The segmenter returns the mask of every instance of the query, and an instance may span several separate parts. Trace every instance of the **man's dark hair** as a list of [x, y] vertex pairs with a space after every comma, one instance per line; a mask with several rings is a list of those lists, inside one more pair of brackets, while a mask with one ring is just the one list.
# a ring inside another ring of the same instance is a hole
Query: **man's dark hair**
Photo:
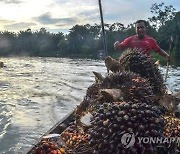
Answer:
[[143, 22], [146, 28], [147, 26], [147, 22], [144, 20], [138, 20], [134, 23], [137, 24]]

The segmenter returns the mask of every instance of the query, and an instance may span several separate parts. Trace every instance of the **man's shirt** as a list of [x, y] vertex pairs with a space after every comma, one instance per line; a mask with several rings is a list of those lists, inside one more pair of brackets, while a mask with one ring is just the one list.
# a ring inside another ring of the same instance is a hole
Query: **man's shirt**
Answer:
[[125, 49], [128, 48], [136, 48], [140, 49], [140, 51], [147, 55], [149, 57], [151, 57], [151, 51], [154, 51], [158, 53], [160, 50], [160, 48], [156, 42], [155, 39], [152, 38], [152, 37], [145, 35], [144, 38], [140, 39], [139, 40], [138, 35], [133, 35], [135, 36], [131, 36], [127, 38], [122, 42], [118, 45], [122, 47], [121, 48]]

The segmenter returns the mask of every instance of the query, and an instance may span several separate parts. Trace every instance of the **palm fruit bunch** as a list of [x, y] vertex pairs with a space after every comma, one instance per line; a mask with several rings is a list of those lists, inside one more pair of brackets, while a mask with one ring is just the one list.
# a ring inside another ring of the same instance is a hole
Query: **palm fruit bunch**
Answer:
[[163, 96], [163, 95], [165, 92], [165, 86], [163, 83], [163, 78], [156, 64], [155, 65], [151, 58], [148, 58], [146, 55], [139, 51], [139, 49], [128, 49], [120, 56], [119, 61], [119, 62], [121, 66], [124, 71], [130, 71], [139, 74], [140, 76], [149, 80], [153, 90], [153, 93], [159, 97]]
[[140, 102], [150, 104], [157, 104], [155, 95], [153, 93], [152, 88], [148, 80], [141, 77], [137, 74], [130, 72], [118, 72], [109, 75], [105, 78], [104, 78], [102, 82], [97, 84], [97, 83], [92, 85], [87, 89], [86, 96], [85, 96], [83, 101], [82, 102], [78, 107], [76, 113], [76, 118], [79, 119], [82, 114], [82, 111], [87, 111], [91, 112], [96, 109], [98, 104], [104, 104], [102, 103], [107, 102], [111, 103], [114, 100], [107, 100], [101, 93], [101, 89], [114, 89], [112, 88], [118, 89], [122, 91], [121, 97], [118, 99], [126, 101], [131, 101], [135, 103], [139, 103]]
[[179, 153], [180, 149], [179, 141], [180, 133], [180, 119], [174, 116], [176, 115], [173, 114], [166, 114], [162, 116], [165, 122], [165, 131], [164, 133], [167, 138], [171, 139], [171, 142], [170, 143], [166, 143], [163, 145], [167, 152], [170, 153]]
[[147, 136], [156, 137], [163, 137], [164, 127], [164, 121], [161, 117], [161, 110], [157, 107], [149, 104], [143, 103], [121, 102], [116, 103], [103, 103], [96, 112], [93, 113], [93, 118], [91, 119], [92, 127], [89, 131], [90, 136], [89, 139], [90, 146], [94, 148], [93, 153], [98, 154], [102, 153], [105, 154], [113, 153], [114, 154], [124, 153], [126, 154], [131, 153], [135, 154], [148, 153], [148, 154], [156, 152], [156, 146], [151, 144], [147, 144], [135, 142], [131, 148], [125, 148], [121, 141], [122, 135], [125, 133], [132, 133], [132, 132], [138, 136], [143, 137]]
[[102, 95], [101, 90], [102, 89], [114, 89], [112, 88], [118, 89], [122, 91], [122, 95], [120, 99], [126, 101], [131, 101], [135, 103], [141, 102], [144, 103], [151, 104], [156, 103], [156, 98], [154, 94], [153, 93], [152, 88], [148, 80], [141, 77], [137, 74], [130, 72], [118, 72], [107, 76], [108, 77], [104, 78], [102, 82], [98, 84], [94, 84], [90, 86], [87, 90], [86, 95], [84, 98], [83, 102], [79, 105], [76, 114], [76, 115], [78, 119], [82, 111], [92, 111], [97, 109], [96, 105], [99, 104], [103, 104], [103, 102], [111, 102], [114, 100], [108, 100]]
[[79, 145], [75, 147], [72, 152], [69, 152], [69, 154], [72, 154], [70, 153], [75, 154], [92, 154], [93, 152], [93, 148], [90, 147], [89, 144], [85, 143], [82, 144], [81, 142], [80, 144], [77, 144]]
[[141, 102], [144, 103], [151, 104], [155, 102], [155, 96], [153, 93], [152, 88], [147, 80], [134, 73], [130, 72], [120, 72], [109, 75], [105, 78], [102, 84], [102, 87], [110, 88], [114, 88], [121, 89], [123, 93], [123, 100], [127, 101], [131, 101], [135, 103]]
[[69, 149], [73, 149], [81, 143], [88, 143], [88, 134], [85, 133], [81, 127], [73, 123], [74, 124], [70, 124], [72, 125], [70, 126], [61, 134], [62, 138], [62, 139], [65, 143], [66, 145]]
[[176, 116], [170, 115], [166, 115], [162, 117], [164, 118], [166, 124], [165, 129], [165, 136], [170, 137], [180, 137], [180, 119], [175, 117]]
[[59, 147], [59, 145], [55, 142], [43, 140], [42, 142], [41, 140], [41, 142], [36, 149], [36, 150], [35, 154], [66, 154], [65, 148], [61, 147]]

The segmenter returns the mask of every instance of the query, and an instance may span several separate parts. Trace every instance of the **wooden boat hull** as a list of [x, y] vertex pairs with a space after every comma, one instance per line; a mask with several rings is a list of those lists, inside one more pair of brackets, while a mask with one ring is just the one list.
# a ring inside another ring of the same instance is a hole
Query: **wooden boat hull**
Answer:
[[34, 145], [27, 153], [28, 154], [35, 154], [36, 150], [36, 145], [38, 145], [41, 141], [44, 135], [45, 136], [51, 134], [61, 134], [69, 125], [69, 124], [75, 120], [75, 115], [74, 117], [75, 113], [75, 110], [71, 112], [62, 119], [57, 123], [47, 132], [37, 141]]

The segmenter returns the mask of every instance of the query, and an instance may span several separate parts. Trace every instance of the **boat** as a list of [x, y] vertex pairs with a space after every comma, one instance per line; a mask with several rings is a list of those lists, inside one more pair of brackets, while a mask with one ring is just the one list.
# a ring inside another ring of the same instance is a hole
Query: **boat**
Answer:
[[36, 143], [34, 144], [33, 145], [29, 151], [28, 150], [27, 154], [36, 154], [36, 149], [38, 144], [39, 145], [43, 138], [48, 135], [58, 134], [60, 135], [69, 125], [69, 124], [75, 120], [75, 110], [72, 111], [68, 114], [62, 119], [58, 122], [48, 131], [41, 137], [40, 137]]
[[[121, 150], [133, 153], [130, 150], [135, 148], [124, 148], [125, 144], [124, 135], [128, 135], [131, 133], [139, 133], [142, 137], [144, 132], [148, 132], [149, 138], [154, 132], [160, 136], [164, 136], [164, 138], [173, 137], [170, 135], [179, 136], [180, 134], [180, 118], [174, 114], [180, 101], [180, 93], [173, 95], [166, 93], [166, 89], [164, 85], [161, 81], [156, 82], [158, 78], [156, 76], [152, 82], [157, 84], [153, 85], [159, 88], [159, 93], [164, 95], [154, 95], [152, 86], [148, 80], [131, 71], [120, 71], [116, 73], [116, 70], [121, 69], [122, 65], [111, 58], [109, 58], [111, 63], [106, 63], [106, 67], [110, 69], [113, 73], [104, 77], [101, 74], [94, 72], [96, 82], [89, 87], [86, 92], [86, 95], [80, 105], [56, 124], [37, 141], [29, 151], [27, 154], [43, 154], [47, 153], [66, 154], [91, 154], [94, 152], [106, 153], [109, 149], [108, 153], [114, 153], [111, 151], [116, 150], [116, 153], [121, 153]], [[170, 153], [177, 153], [180, 148], [178, 144], [173, 144], [167, 147], [162, 145], [156, 146], [152, 149], [147, 148], [144, 143], [140, 145], [142, 151], [153, 150], [154, 153], [164, 153], [164, 151], [168, 151]], [[152, 63], [148, 61], [150, 59], [145, 59], [150, 65], [149, 67], [152, 75], [155, 76], [156, 67]], [[140, 57], [142, 53], [131, 50], [127, 52], [127, 56], [130, 52], [133, 58]], [[52, 147], [51, 141], [57, 145], [57, 149], [49, 149], [53, 151], [46, 152], [47, 148]], [[115, 149], [111, 148], [109, 142], [112, 147], [119, 147]], [[132, 65], [135, 63], [128, 63], [128, 65]], [[145, 121], [139, 118], [144, 117]], [[143, 64], [140, 60], [139, 65]], [[37, 152], [39, 148], [41, 152]], [[160, 72], [158, 77], [161, 77]], [[139, 127], [137, 129], [133, 127]], [[117, 140], [121, 138], [121, 141]], [[46, 145], [46, 150], [44, 146], [44, 145]]]

